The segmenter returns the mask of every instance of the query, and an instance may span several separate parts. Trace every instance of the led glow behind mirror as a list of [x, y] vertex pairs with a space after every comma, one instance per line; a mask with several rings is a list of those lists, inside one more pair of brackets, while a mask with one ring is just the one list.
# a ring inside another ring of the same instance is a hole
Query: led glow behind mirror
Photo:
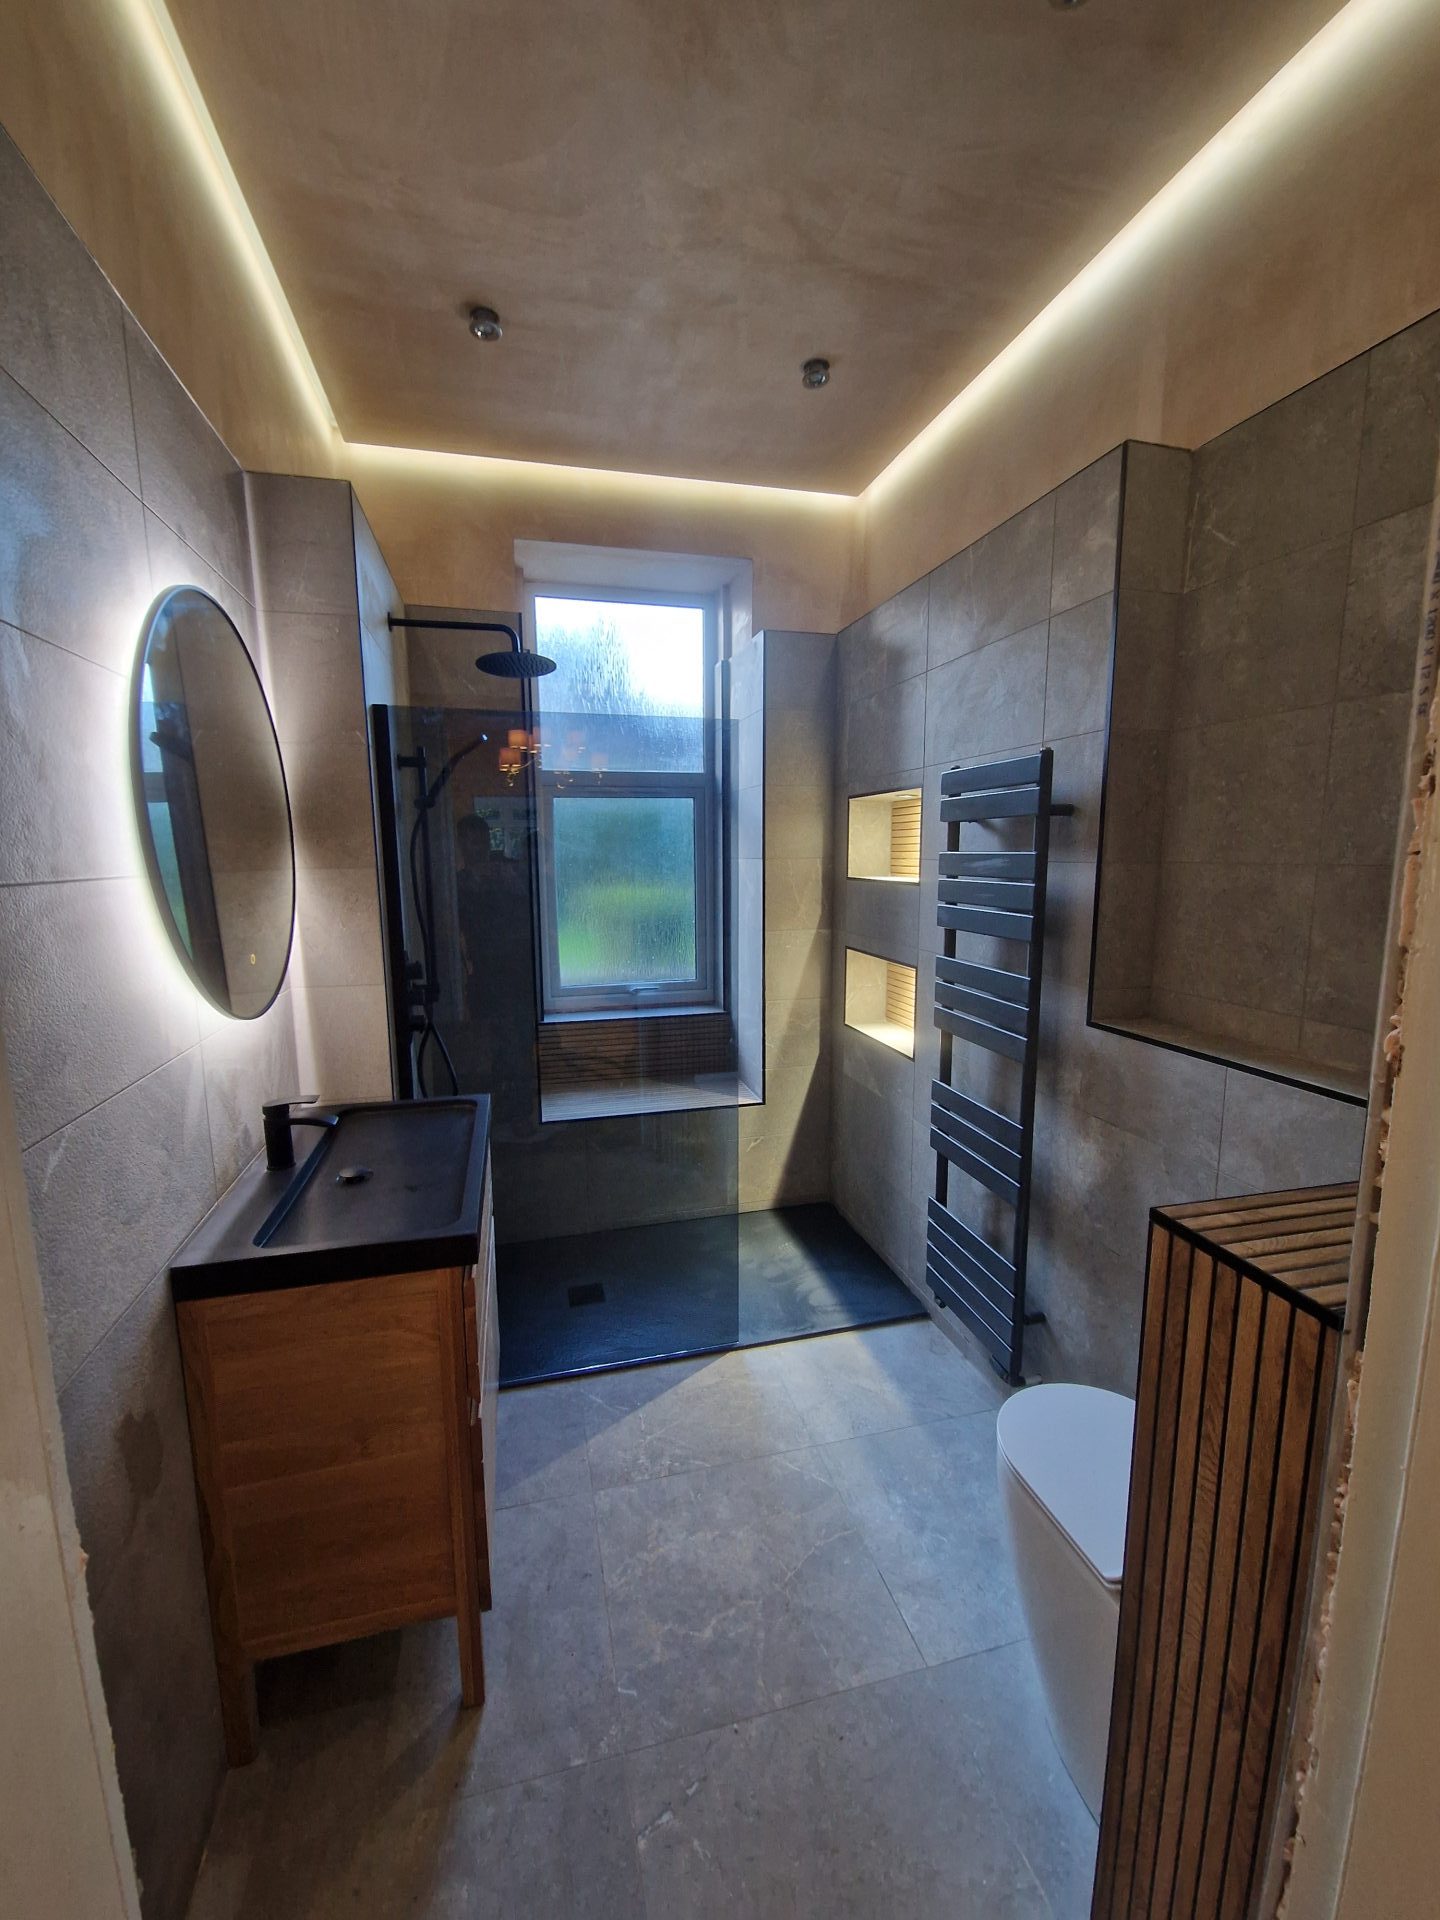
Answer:
[[256, 1018], [274, 1002], [288, 966], [294, 920], [295, 875], [290, 808], [279, 746], [267, 701], [245, 644], [227, 614], [210, 596], [193, 587], [175, 587], [158, 597], [147, 617], [136, 658], [131, 695], [131, 753], [137, 820], [156, 903], [179, 959], [208, 1001], [235, 1018]]

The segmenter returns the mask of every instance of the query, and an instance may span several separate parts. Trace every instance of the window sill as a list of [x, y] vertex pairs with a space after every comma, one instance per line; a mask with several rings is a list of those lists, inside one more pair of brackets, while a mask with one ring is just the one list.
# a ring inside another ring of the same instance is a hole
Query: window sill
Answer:
[[543, 1026], [563, 1026], [634, 1020], [665, 1019], [679, 1019], [704, 1016], [711, 1017], [726, 1012], [721, 1005], [702, 1002], [686, 1002], [674, 1004], [656, 1003], [634, 1008], [620, 1007], [569, 1012], [546, 1012], [539, 1023]]
[[734, 1108], [762, 1104], [760, 1095], [732, 1075], [697, 1076], [696, 1081], [615, 1087], [575, 1088], [541, 1093], [541, 1125], [570, 1123], [583, 1120]]

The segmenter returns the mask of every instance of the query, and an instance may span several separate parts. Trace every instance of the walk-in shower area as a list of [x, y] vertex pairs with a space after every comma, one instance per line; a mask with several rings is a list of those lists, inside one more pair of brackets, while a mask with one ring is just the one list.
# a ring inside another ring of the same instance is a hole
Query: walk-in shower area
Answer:
[[[918, 1301], [829, 1203], [828, 861], [834, 641], [815, 635], [772, 638], [744, 636], [725, 593], [565, 585], [531, 587], [522, 609], [505, 617], [418, 609], [393, 622], [406, 638], [392, 701], [370, 707], [395, 1080], [401, 1097], [488, 1094], [503, 1381], [516, 1383], [913, 1317]], [[767, 872], [767, 787], [787, 849]], [[776, 972], [776, 951], [800, 964]]]

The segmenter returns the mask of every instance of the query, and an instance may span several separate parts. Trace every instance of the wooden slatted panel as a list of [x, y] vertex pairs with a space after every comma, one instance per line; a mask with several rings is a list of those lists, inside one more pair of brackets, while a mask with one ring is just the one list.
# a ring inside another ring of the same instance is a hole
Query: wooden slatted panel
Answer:
[[919, 878], [921, 826], [921, 793], [917, 790], [897, 795], [890, 805], [890, 872], [893, 877], [914, 880]]
[[[1158, 1401], [1172, 1292], [1167, 1271], [1173, 1244], [1170, 1237], [1151, 1233], [1143, 1314], [1125, 1544], [1125, 1589], [1138, 1586], [1137, 1569], [1147, 1556], [1158, 1488], [1162, 1502], [1165, 1489], [1156, 1472], [1155, 1449], [1158, 1426]], [[1133, 1825], [1126, 1791], [1132, 1739], [1142, 1717], [1136, 1702], [1146, 1671], [1140, 1657], [1142, 1607], [1133, 1603], [1121, 1606], [1093, 1910], [1095, 1919], [1124, 1911], [1115, 1903], [1121, 1851], [1133, 1852]]]
[[1141, 1351], [1129, 1521], [1093, 1920], [1250, 1920], [1279, 1775], [1303, 1625], [1305, 1584], [1323, 1503], [1321, 1464], [1339, 1357], [1339, 1315], [1318, 1311], [1315, 1298], [1193, 1229], [1197, 1215], [1220, 1220], [1226, 1236], [1240, 1211], [1248, 1245], [1276, 1236], [1253, 1231], [1258, 1218], [1301, 1218], [1302, 1197], [1288, 1194], [1153, 1214]]

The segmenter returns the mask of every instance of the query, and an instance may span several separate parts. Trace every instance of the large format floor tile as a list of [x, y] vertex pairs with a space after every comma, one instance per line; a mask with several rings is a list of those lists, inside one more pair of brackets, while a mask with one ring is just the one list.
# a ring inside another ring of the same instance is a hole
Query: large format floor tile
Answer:
[[228, 1775], [190, 1920], [509, 1920], [828, 1919], [1085, 1920], [1096, 1833], [1049, 1737], [998, 1526], [993, 1419], [1001, 1390], [925, 1321], [506, 1393], [500, 1407], [500, 1506], [494, 1520], [495, 1608], [485, 1619], [486, 1708], [478, 1716], [460, 1707], [454, 1623], [437, 1622], [262, 1667], [260, 1760]]
[[918, 1666], [922, 1659], [837, 1490], [813, 1452], [802, 1452], [665, 1478], [596, 1494], [596, 1506], [617, 1679], [628, 1708], [627, 1746], [709, 1727]]
[[812, 1441], [824, 1442], [998, 1407], [1005, 1393], [995, 1376], [967, 1359], [928, 1319], [881, 1328], [844, 1333], [764, 1350], [758, 1358], [782, 1377]]
[[797, 1449], [808, 1445], [808, 1434], [786, 1386], [783, 1370], [772, 1369], [753, 1350], [741, 1350], [712, 1359], [673, 1363], [600, 1375], [581, 1383], [586, 1396], [590, 1473], [596, 1490]]
[[308, 1824], [305, 1845], [276, 1847], [256, 1822], [242, 1840], [238, 1827], [216, 1833], [190, 1920], [351, 1920], [360, 1915], [389, 1920], [405, 1915], [468, 1920], [646, 1920], [622, 1761], [612, 1759], [512, 1786], [431, 1804], [407, 1798], [350, 1803], [338, 1820], [333, 1809], [306, 1808], [325, 1824]]
[[933, 1664], [1020, 1639], [1026, 1634], [1003, 1533], [996, 1473], [995, 1419], [987, 1412], [867, 1435], [823, 1448], [823, 1459], [926, 1661]]
[[1011, 1833], [957, 1708], [951, 1668], [914, 1673], [630, 1755], [627, 1763], [647, 1901], [652, 1914], [699, 1920], [878, 1920], [951, 1920], [951, 1916], [1050, 1920], [1045, 1894]]
[[544, 1386], [509, 1390], [500, 1395], [497, 1424], [497, 1502], [502, 1507], [527, 1504], [546, 1499], [589, 1494], [591, 1485], [587, 1448], [587, 1382], [567, 1381]]

